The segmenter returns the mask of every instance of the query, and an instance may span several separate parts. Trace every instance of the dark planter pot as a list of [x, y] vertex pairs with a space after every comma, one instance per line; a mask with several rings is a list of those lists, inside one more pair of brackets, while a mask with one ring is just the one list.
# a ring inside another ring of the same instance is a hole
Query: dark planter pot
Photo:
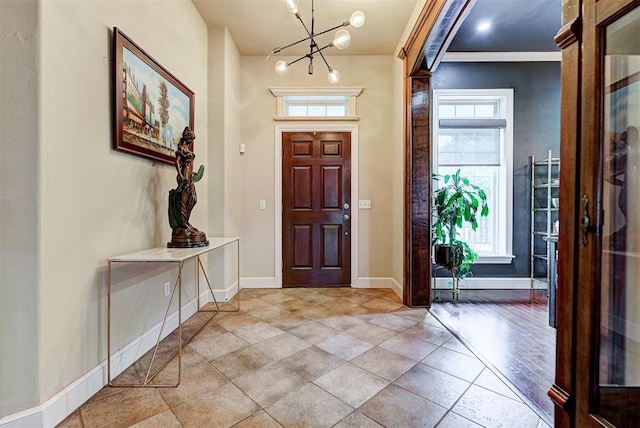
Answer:
[[452, 246], [439, 244], [434, 245], [434, 250], [435, 262], [440, 266], [450, 269], [457, 267], [461, 264], [462, 260], [462, 248], [456, 245]]

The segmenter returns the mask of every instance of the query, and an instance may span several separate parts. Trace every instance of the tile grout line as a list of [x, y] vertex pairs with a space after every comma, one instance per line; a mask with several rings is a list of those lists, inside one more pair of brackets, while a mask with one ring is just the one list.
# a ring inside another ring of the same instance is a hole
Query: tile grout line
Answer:
[[487, 368], [518, 396], [526, 406], [530, 408], [538, 417], [546, 423], [549, 416], [538, 406], [533, 401], [527, 397], [510, 381], [505, 377], [484, 357], [480, 353], [473, 351], [468, 343], [455, 331], [445, 323], [435, 314], [430, 311], [430, 314], [439, 322], [460, 342], [475, 355], [476, 358], [484, 364], [486, 368]]
[[[358, 412], [363, 416], [385, 426], [374, 417], [368, 415], [360, 411], [360, 409], [382, 391], [392, 385], [407, 392], [446, 410], [443, 416], [436, 422], [434, 426], [438, 426], [451, 413], [466, 420], [474, 421], [466, 417], [453, 412], [453, 408], [457, 405], [465, 394], [470, 390], [472, 386], [477, 386], [481, 389], [495, 393], [517, 403], [517, 401], [498, 392], [482, 386], [475, 384], [486, 368], [495, 375], [489, 366], [477, 355], [472, 351], [473, 356], [458, 351], [454, 349], [450, 349], [444, 345], [449, 342], [452, 338], [461, 341], [454, 334], [445, 340], [439, 343], [429, 342], [423, 338], [405, 333], [420, 324], [425, 332], [430, 328], [451, 332], [440, 320], [429, 311], [425, 310], [421, 318], [415, 315], [415, 309], [408, 308], [401, 304], [400, 308], [386, 310], [382, 308], [368, 308], [362, 305], [371, 301], [380, 299], [395, 303], [395, 301], [387, 298], [381, 294], [377, 296], [370, 294], [360, 294], [363, 296], [370, 297], [370, 300], [362, 303], [357, 303], [354, 307], [342, 309], [336, 313], [335, 317], [344, 317], [357, 319], [365, 323], [374, 326], [388, 329], [394, 333], [392, 336], [377, 344], [352, 336], [357, 339], [362, 340], [372, 346], [372, 347], [347, 360], [328, 351], [329, 354], [342, 360], [338, 365], [330, 369], [325, 373], [310, 380], [295, 370], [290, 368], [282, 363], [283, 360], [304, 351], [314, 347], [321, 350], [317, 345], [288, 332], [292, 329], [283, 329], [271, 323], [270, 318], [265, 319], [255, 316], [250, 312], [243, 311], [243, 313], [264, 323], [280, 329], [283, 333], [295, 337], [309, 345], [309, 346], [283, 358], [272, 361], [265, 366], [277, 363], [281, 367], [303, 378], [305, 382], [300, 386], [288, 391], [284, 396], [277, 398], [273, 401], [262, 406], [250, 396], [237, 384], [213, 364], [212, 360], [207, 359], [202, 353], [187, 344], [186, 346], [203, 360], [230, 384], [236, 388], [251, 402], [256, 406], [258, 410], [231, 425], [234, 426], [243, 422], [258, 414], [262, 411], [278, 424], [280, 424], [274, 415], [267, 411], [267, 407], [271, 406], [283, 399], [296, 394], [302, 389], [311, 384], [318, 388], [330, 396], [352, 409], [348, 414], [333, 425], [337, 425]], [[464, 390], [451, 406], [447, 409], [439, 404], [411, 391], [406, 388], [395, 383], [400, 378], [415, 368], [419, 363], [436, 371], [462, 380], [468, 383]], [[330, 372], [344, 366], [347, 362], [360, 370], [384, 382], [385, 386], [370, 397], [358, 406], [354, 407], [337, 396], [315, 383], [318, 379]], [[442, 347], [447, 351], [475, 359], [484, 365], [483, 369], [475, 376], [471, 382], [465, 380], [453, 374], [427, 364], [422, 362], [427, 358]], [[392, 380], [388, 380], [364, 367], [354, 364], [353, 360], [375, 349], [391, 352], [398, 356], [412, 361], [412, 365], [408, 369], [397, 375]], [[422, 343], [433, 346], [434, 348], [418, 360], [414, 360], [401, 353], [381, 347], [381, 345], [401, 335], [407, 339], [416, 340]], [[404, 320], [414, 322], [410, 325], [399, 330], [391, 329], [387, 326], [369, 322], [377, 315], [390, 315], [388, 314], [397, 316]], [[306, 292], [297, 292], [289, 294], [292, 298], [286, 301], [298, 301], [302, 308], [306, 304], [312, 306], [323, 306], [324, 304], [317, 301], [306, 301], [305, 297], [316, 296], [323, 296], [326, 290], [308, 289], [304, 289]], [[303, 315], [296, 315], [301, 318], [301, 323], [313, 322], [330, 329], [336, 330], [336, 334], [329, 337], [334, 337], [340, 334], [348, 334], [346, 329], [336, 329], [319, 321], [323, 316], [308, 315], [313, 312], [307, 311], [307, 316]], [[236, 333], [217, 323], [216, 324], [225, 331], [222, 334], [230, 333], [234, 337], [245, 343], [244, 347], [222, 354], [220, 357], [224, 356], [242, 349], [255, 347], [256, 343], [250, 343], [235, 334]], [[274, 289], [274, 293], [266, 294], [247, 298], [254, 298], [259, 300], [267, 305], [273, 306], [293, 315], [303, 309], [293, 310], [287, 309], [261, 299], [279, 291]], [[350, 312], [346, 309], [353, 309], [354, 313], [361, 307], [374, 312], [358, 315], [340, 314], [343, 312]], [[183, 426], [183, 422], [178, 419], [173, 407], [171, 407], [163, 395], [160, 394], [161, 398], [176, 420]], [[217, 314], [209, 318], [192, 338], [195, 339]], [[242, 375], [236, 377], [236, 379], [262, 369], [259, 368], [246, 371], [242, 371]], [[425, 321], [430, 317], [441, 325], [439, 327]], [[84, 418], [82, 417], [81, 406], [78, 410], [80, 421], [84, 427]], [[334, 296], [325, 295], [339, 301], [343, 296]], [[412, 311], [414, 313], [404, 315], [403, 316], [402, 312]], [[214, 390], [209, 390], [202, 395], [208, 394]], [[267, 338], [257, 343], [261, 343], [271, 338]], [[373, 318], [368, 318], [368, 314], [374, 316]], [[154, 417], [163, 412], [161, 412], [148, 418]], [[497, 378], [507, 385], [500, 377]], [[464, 347], [465, 342], [461, 342]], [[287, 306], [293, 306], [293, 303]]]

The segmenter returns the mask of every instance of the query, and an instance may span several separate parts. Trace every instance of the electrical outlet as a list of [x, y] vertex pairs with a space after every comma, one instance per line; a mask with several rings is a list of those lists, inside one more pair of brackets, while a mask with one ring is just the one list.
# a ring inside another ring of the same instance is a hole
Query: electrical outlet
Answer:
[[164, 297], [168, 297], [170, 294], [170, 282], [165, 282], [164, 285]]

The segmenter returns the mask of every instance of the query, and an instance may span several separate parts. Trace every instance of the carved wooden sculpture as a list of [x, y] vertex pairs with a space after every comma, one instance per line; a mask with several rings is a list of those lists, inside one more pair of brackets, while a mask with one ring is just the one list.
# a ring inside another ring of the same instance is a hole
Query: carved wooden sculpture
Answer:
[[192, 150], [195, 135], [190, 128], [186, 127], [180, 140], [176, 152], [176, 158], [175, 162], [177, 173], [177, 187], [169, 191], [168, 217], [172, 231], [172, 240], [167, 245], [174, 248], [182, 248], [203, 247], [209, 244], [205, 233], [192, 226], [189, 222], [191, 212], [197, 200], [195, 185], [202, 178], [204, 171], [204, 165], [200, 166], [196, 174], [192, 173], [195, 155]]

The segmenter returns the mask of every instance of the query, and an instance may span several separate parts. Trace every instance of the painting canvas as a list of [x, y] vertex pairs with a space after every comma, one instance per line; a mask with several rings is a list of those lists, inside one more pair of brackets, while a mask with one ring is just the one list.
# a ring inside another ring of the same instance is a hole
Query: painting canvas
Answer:
[[173, 163], [178, 142], [186, 125], [193, 129], [194, 113], [194, 93], [183, 84], [119, 30], [114, 28], [114, 46], [115, 130], [114, 149], [167, 163]]

